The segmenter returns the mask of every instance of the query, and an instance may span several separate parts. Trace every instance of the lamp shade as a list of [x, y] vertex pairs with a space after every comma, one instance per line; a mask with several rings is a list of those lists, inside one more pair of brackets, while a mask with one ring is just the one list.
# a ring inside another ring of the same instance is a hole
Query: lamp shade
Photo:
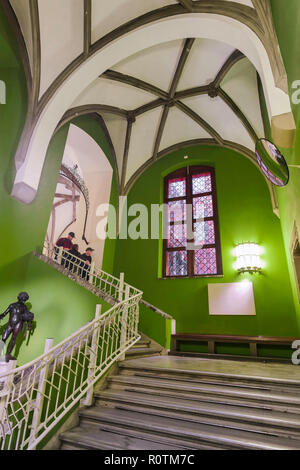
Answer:
[[240, 272], [260, 272], [263, 267], [263, 263], [260, 257], [262, 252], [262, 248], [258, 245], [251, 242], [239, 244], [235, 247], [235, 255], [237, 258], [235, 265], [235, 268]]

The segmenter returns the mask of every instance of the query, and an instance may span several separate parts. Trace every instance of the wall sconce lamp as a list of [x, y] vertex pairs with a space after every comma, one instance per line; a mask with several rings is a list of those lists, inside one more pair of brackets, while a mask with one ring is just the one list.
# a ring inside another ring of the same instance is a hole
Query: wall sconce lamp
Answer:
[[234, 266], [238, 271], [240, 273], [248, 272], [251, 273], [257, 272], [257, 273], [261, 272], [262, 268], [263, 268], [264, 264], [260, 258], [261, 253], [262, 254], [263, 250], [260, 246], [254, 243], [250, 242], [248, 243], [243, 243], [236, 246], [234, 251], [237, 258], [237, 260]]

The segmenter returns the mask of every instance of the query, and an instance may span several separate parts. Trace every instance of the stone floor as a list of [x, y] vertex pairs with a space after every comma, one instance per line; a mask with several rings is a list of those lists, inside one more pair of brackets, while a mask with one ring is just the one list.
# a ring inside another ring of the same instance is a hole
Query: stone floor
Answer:
[[143, 365], [153, 367], [186, 370], [191, 371], [204, 371], [222, 374], [237, 374], [244, 377], [255, 377], [281, 379], [285, 381], [298, 382], [300, 383], [300, 364], [299, 366], [291, 364], [273, 363], [238, 361], [234, 361], [217, 359], [195, 358], [172, 356], [154, 356], [142, 359], [125, 361], [129, 364], [137, 364], [141, 365], [141, 361], [143, 361]]

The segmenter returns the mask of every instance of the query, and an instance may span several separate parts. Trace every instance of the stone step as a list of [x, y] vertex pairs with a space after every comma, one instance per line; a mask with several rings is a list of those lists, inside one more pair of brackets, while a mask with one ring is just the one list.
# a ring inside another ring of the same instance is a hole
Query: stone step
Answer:
[[159, 354], [162, 352], [162, 348], [152, 347], [136, 347], [136, 345], [130, 349], [126, 352], [126, 357], [136, 356], [155, 355]]
[[169, 397], [167, 398], [144, 393], [137, 393], [125, 391], [104, 390], [100, 393], [95, 393], [96, 402], [96, 406], [112, 406], [125, 408], [128, 406], [139, 406], [143, 412], [150, 408], [154, 408], [158, 410], [176, 411], [182, 415], [182, 419], [190, 419], [190, 414], [197, 416], [207, 416], [228, 419], [240, 423], [247, 423], [248, 429], [251, 423], [262, 427], [266, 427], [270, 426], [277, 429], [289, 429], [295, 435], [300, 434], [300, 416], [296, 414], [274, 411], [270, 409], [259, 407], [255, 408], [230, 405], [225, 406], [221, 403], [206, 402], [201, 400], [192, 400], [188, 398]]
[[134, 347], [150, 347], [151, 343], [151, 341], [149, 340], [141, 340], [143, 339], [140, 340], [136, 343]]
[[121, 363], [120, 366], [120, 373], [126, 375], [152, 376], [159, 378], [169, 378], [173, 380], [195, 381], [199, 382], [228, 384], [232, 385], [252, 387], [279, 389], [292, 394], [300, 392], [300, 380], [284, 379], [272, 377], [265, 377], [243, 374], [231, 374], [227, 373], [202, 370], [193, 370], [161, 367], [153, 365], [149, 365], [149, 361], [137, 360], [129, 360]]
[[[251, 432], [258, 434], [278, 437], [282, 436], [300, 441], [300, 433], [298, 425], [293, 428], [286, 428], [258, 423], [254, 424], [245, 420], [241, 420], [237, 415], [236, 419], [232, 416], [225, 417], [220, 414], [217, 409], [215, 413], [207, 413], [207, 410], [197, 410], [199, 414], [185, 410], [175, 408], [171, 410], [165, 406], [160, 408], [160, 407], [145, 406], [144, 408], [141, 404], [130, 403], [122, 404], [118, 403], [116, 406], [118, 410], [126, 410], [140, 413], [143, 412], [151, 415], [168, 417], [189, 422], [195, 422], [203, 424], [207, 424], [221, 428], [226, 428]], [[105, 402], [103, 404], [105, 407]]]
[[219, 384], [215, 385], [182, 381], [178, 380], [176, 381], [163, 378], [159, 379], [156, 377], [145, 377], [133, 376], [120, 375], [108, 377], [108, 381], [109, 387], [113, 389], [124, 389], [134, 391], [139, 391], [139, 388], [146, 388], [150, 391], [154, 389], [155, 391], [162, 390], [171, 390], [179, 395], [193, 394], [198, 393], [200, 399], [204, 396], [208, 395], [209, 397], [216, 396], [221, 397], [228, 396], [234, 398], [244, 398], [248, 401], [268, 404], [273, 403], [282, 405], [283, 403], [291, 405], [299, 406], [300, 413], [300, 395], [275, 392], [269, 389], [266, 390], [254, 389], [243, 387], [232, 386], [225, 384]]
[[169, 398], [188, 399], [186, 400], [204, 403], [217, 404], [224, 406], [237, 406], [241, 408], [245, 408], [263, 410], [271, 410], [282, 412], [287, 412], [296, 414], [300, 414], [300, 407], [292, 404], [284, 403], [276, 403], [272, 402], [268, 403], [257, 402], [253, 401], [251, 402], [246, 398], [242, 398], [226, 396], [214, 396], [204, 395], [200, 396], [196, 393], [181, 393], [180, 395], [174, 390], [170, 389], [164, 390], [160, 389], [150, 389], [147, 387], [142, 388], [142, 387], [127, 386], [125, 390], [129, 393], [135, 393], [153, 397], [159, 397], [167, 403]]
[[[119, 371], [120, 372], [119, 376], [122, 377], [151, 378], [159, 380], [167, 380], [171, 383], [177, 384], [175, 383], [183, 381], [187, 384], [209, 385], [224, 386], [229, 386], [233, 388], [237, 388], [247, 390], [269, 391], [274, 390], [284, 391], [286, 389], [281, 385], [277, 386], [272, 384], [268, 384], [258, 383], [256, 384], [249, 381], [227, 381], [226, 379], [210, 377], [199, 377], [195, 376], [191, 377], [186, 374], [176, 374], [172, 375], [167, 373], [157, 373], [153, 371], [143, 370], [127, 369], [126, 364], [122, 362], [122, 366]], [[299, 393], [300, 389], [293, 389], [294, 394]]]
[[216, 360], [225, 360], [249, 362], [277, 363], [278, 364], [291, 364], [291, 358], [277, 357], [252, 356], [250, 355], [225, 354], [213, 353], [188, 352], [171, 350], [169, 353], [170, 356], [186, 357], [199, 358], [211, 359]]
[[120, 434], [126, 435], [129, 429], [138, 437], [141, 432], [155, 434], [157, 439], [163, 436], [172, 437], [174, 436], [181, 441], [183, 446], [190, 448], [190, 445], [205, 444], [220, 446], [225, 449], [273, 450], [296, 450], [300, 449], [300, 441], [293, 440], [283, 437], [270, 436], [244, 431], [218, 427], [200, 423], [190, 422], [162, 416], [156, 416], [141, 412], [136, 414], [136, 412], [117, 409], [107, 409], [96, 406], [79, 412], [83, 423], [93, 424], [99, 430], [116, 430]]
[[146, 435], [144, 439], [140, 437], [134, 437], [129, 434], [131, 433], [125, 435], [116, 433], [116, 430], [110, 431], [105, 431], [100, 429], [96, 429], [95, 425], [90, 425], [88, 426], [77, 427], [70, 431], [61, 434], [60, 438], [62, 443], [61, 450], [177, 450], [182, 449], [180, 442], [175, 439], [163, 439], [159, 442], [151, 440], [151, 436]]

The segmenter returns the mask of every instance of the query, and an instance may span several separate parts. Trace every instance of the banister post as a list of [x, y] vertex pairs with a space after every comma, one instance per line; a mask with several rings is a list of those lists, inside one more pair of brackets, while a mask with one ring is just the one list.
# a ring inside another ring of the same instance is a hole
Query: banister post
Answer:
[[62, 261], [63, 251], [63, 247], [61, 247], [63, 246], [59, 247], [57, 258], [58, 265], [59, 263], [60, 265]]
[[[122, 325], [121, 334], [120, 347], [121, 351], [125, 349], [126, 342], [127, 338], [127, 330], [128, 310], [128, 302], [126, 302], [124, 305], [122, 313]], [[125, 299], [123, 300], [129, 301], [128, 300], [130, 296], [130, 286], [127, 284], [125, 288]], [[125, 358], [125, 352], [121, 355], [120, 360], [124, 360]]]
[[121, 302], [123, 299], [124, 281], [124, 273], [122, 273], [124, 272], [120, 273], [120, 283], [119, 287], [118, 300]]
[[92, 261], [90, 267], [89, 283], [92, 284], [93, 284], [94, 274], [95, 263], [96, 262]]
[[[29, 443], [28, 450], [35, 450], [36, 445], [35, 444], [36, 439], [42, 411], [43, 406], [44, 396], [50, 361], [49, 359], [46, 359], [46, 362], [43, 368], [41, 369], [37, 389], [37, 393], [34, 405], [34, 412], [31, 427], [31, 431]], [[53, 338], [47, 338], [45, 342], [44, 353], [45, 355], [53, 346]]]
[[[1, 375], [5, 373], [7, 374], [2, 380], [1, 378], [0, 384], [3, 384], [2, 389], [0, 395], [0, 437], [4, 437], [6, 433], [5, 431], [9, 425], [7, 414], [7, 407], [9, 402], [10, 394], [13, 383], [13, 379], [14, 375], [10, 372], [16, 367], [17, 362], [16, 360], [12, 360], [7, 363], [6, 362], [0, 363], [0, 373]], [[1, 436], [3, 430], [4, 436]]]
[[[98, 323], [95, 327], [93, 333], [91, 345], [91, 349], [90, 358], [88, 369], [88, 384], [92, 384], [95, 372], [97, 360], [98, 345], [100, 329]], [[90, 386], [84, 399], [80, 401], [80, 404], [84, 406], [91, 406], [93, 398], [93, 386]], [[99, 320], [101, 313], [102, 305], [97, 303], [96, 308], [95, 319]]]
[[166, 318], [165, 320], [166, 336], [166, 340], [165, 349], [168, 351], [172, 350], [171, 349], [171, 341], [172, 335], [176, 334], [176, 321], [177, 320], [173, 319]]

